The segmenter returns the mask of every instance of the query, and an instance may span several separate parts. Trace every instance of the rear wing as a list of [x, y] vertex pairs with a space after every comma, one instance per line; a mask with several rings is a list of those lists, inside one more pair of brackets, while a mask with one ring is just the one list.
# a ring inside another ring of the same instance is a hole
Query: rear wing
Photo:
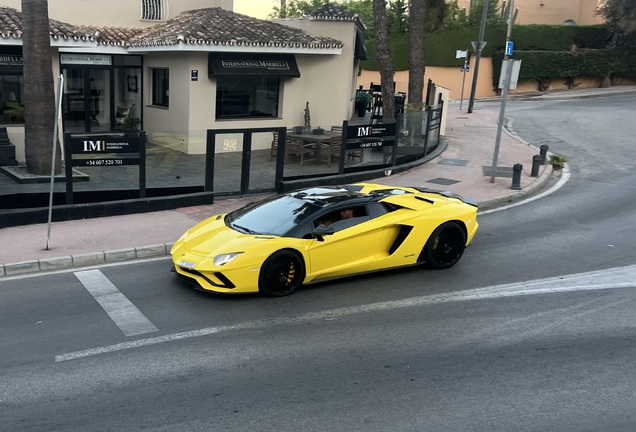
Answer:
[[413, 187], [411, 188], [417, 190], [420, 192], [425, 193], [429, 193], [441, 195], [448, 198], [453, 198], [458, 199], [464, 203], [479, 208], [478, 202], [474, 198], [470, 197], [463, 196], [450, 191], [442, 191], [438, 190], [430, 189], [426, 187]]

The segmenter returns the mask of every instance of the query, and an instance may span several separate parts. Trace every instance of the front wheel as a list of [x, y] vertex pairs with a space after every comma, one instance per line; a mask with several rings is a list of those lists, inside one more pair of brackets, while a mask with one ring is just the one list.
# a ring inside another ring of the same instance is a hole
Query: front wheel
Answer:
[[292, 293], [301, 286], [304, 276], [304, 266], [302, 261], [298, 255], [290, 251], [279, 251], [267, 258], [261, 268], [259, 279], [259, 291], [265, 295], [278, 297], [288, 295]]
[[424, 247], [423, 254], [427, 266], [436, 269], [443, 269], [450, 268], [458, 262], [463, 254], [466, 246], [466, 235], [462, 227], [457, 222], [448, 222], [439, 226], [432, 234]]

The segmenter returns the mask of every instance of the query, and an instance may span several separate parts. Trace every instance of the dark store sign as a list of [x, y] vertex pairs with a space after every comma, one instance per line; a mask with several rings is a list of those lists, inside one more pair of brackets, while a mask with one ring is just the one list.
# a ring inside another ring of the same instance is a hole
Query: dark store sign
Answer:
[[92, 137], [72, 138], [71, 140], [72, 154], [88, 154], [111, 153], [139, 153], [139, 138], [137, 137], [121, 136], [90, 136]]
[[240, 68], [276, 70], [289, 70], [289, 64], [285, 61], [247, 60], [222, 60], [221, 63], [224, 68]]
[[12, 55], [0, 54], [0, 66], [22, 66], [23, 64], [23, 56], [21, 55]]

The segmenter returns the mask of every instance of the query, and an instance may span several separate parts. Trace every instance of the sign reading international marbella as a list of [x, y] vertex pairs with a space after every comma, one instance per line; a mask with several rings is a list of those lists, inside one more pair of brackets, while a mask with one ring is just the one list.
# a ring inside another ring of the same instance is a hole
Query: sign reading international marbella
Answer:
[[60, 60], [62, 64], [78, 64], [101, 65], [112, 65], [112, 57], [109, 55], [87, 54], [71, 54], [65, 53], [60, 55]]
[[260, 60], [222, 60], [221, 65], [225, 68], [257, 69], [278, 70], [288, 70], [289, 68], [288, 62], [284, 61]]
[[346, 148], [351, 149], [381, 147], [392, 146], [395, 144], [396, 124], [385, 124], [363, 125], [348, 126], [347, 133], [347, 143]]
[[109, 157], [109, 155], [116, 154], [140, 153], [140, 149], [139, 138], [132, 136], [93, 136], [85, 137], [71, 137], [71, 144], [72, 154], [77, 155], [101, 155], [104, 157], [92, 158], [73, 159], [73, 166], [106, 166], [135, 165], [139, 165], [139, 158], [130, 157], [122, 158]]

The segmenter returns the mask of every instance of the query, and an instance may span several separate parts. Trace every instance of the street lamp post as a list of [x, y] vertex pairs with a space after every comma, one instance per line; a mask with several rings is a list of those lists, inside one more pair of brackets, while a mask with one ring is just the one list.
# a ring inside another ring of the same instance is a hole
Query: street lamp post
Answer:
[[472, 113], [474, 104], [476, 90], [481, 56], [481, 52], [484, 44], [483, 42], [485, 34], [486, 23], [487, 21], [489, 4], [489, 0], [484, 0], [483, 12], [481, 21], [479, 37], [475, 51], [476, 51], [475, 69], [474, 70], [469, 103], [468, 108], [468, 113]]

